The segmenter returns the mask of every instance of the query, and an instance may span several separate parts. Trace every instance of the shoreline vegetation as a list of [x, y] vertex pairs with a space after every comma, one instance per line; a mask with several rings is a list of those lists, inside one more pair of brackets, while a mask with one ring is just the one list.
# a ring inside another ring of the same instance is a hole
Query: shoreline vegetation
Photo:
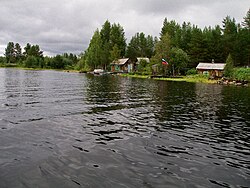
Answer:
[[183, 82], [198, 83], [215, 84], [228, 85], [245, 86], [249, 86], [250, 78], [250, 68], [248, 68], [248, 74], [244, 75], [244, 77], [248, 77], [248, 79], [244, 79], [226, 78], [224, 77], [216, 79], [211, 79], [206, 75], [201, 75], [199, 74], [182, 76], [174, 77], [157, 77], [150, 75], [129, 74], [121, 74], [121, 76], [128, 77], [136, 78], [149, 79], [159, 80], [166, 81]]
[[[249, 33], [250, 29], [250, 8], [241, 23], [237, 23], [235, 19], [228, 16], [223, 19], [222, 26], [217, 25], [213, 27], [209, 26], [202, 29], [197, 26], [185, 21], [181, 24], [173, 20], [164, 19], [162, 27], [158, 37], [147, 35], [143, 32], [137, 33], [127, 42], [124, 28], [118, 23], [110, 23], [107, 19], [101, 27], [96, 29], [92, 37], [86, 50], [77, 55], [72, 53], [65, 53], [52, 56], [45, 56], [39, 45], [27, 43], [23, 48], [19, 43], [9, 42], [5, 49], [4, 57], [0, 56], [0, 67], [4, 67], [40, 70], [58, 70], [68, 72], [78, 72], [83, 73], [92, 72], [97, 69], [102, 69], [105, 73], [116, 74], [123, 72], [122, 76], [141, 78], [149, 78], [158, 80], [177, 81], [194, 82], [228, 84], [241, 85], [247, 85], [250, 81], [250, 41]], [[219, 64], [220, 63], [226, 64], [220, 75], [216, 74], [208, 69], [204, 70], [205, 75], [198, 74], [196, 67], [201, 62], [206, 63], [210, 62]], [[213, 78], [223, 74], [224, 78]], [[120, 62], [121, 59], [127, 59], [127, 61]], [[133, 72], [126, 74], [124, 72]]]
[[147, 75], [129, 74], [123, 74], [120, 76], [136, 78], [150, 79], [166, 81], [184, 82], [201, 83], [205, 83], [214, 84], [218, 82], [218, 80], [212, 80], [207, 78], [209, 77], [202, 75], [189, 75], [185, 76], [171, 77], [156, 77], [151, 75]]
[[[115, 75], [126, 77], [142, 79], [151, 79], [164, 81], [183, 82], [197, 83], [216, 84], [228, 85], [245, 86], [249, 86], [250, 78], [250, 68], [235, 68], [234, 71], [234, 75], [236, 75], [235, 77], [227, 78], [224, 77], [216, 79], [210, 79], [208, 75], [195, 74], [191, 75], [187, 75], [183, 76], [184, 75], [172, 77], [167, 77], [159, 75], [151, 75], [149, 74], [143, 75], [140, 73], [116, 73]], [[4, 66], [0, 64], [0, 68], [13, 68], [25, 70], [39, 70], [37, 71], [48, 70], [59, 71], [71, 73], [89, 73], [93, 74], [93, 72], [88, 72], [84, 71], [84, 72], [78, 70], [72, 69], [61, 69], [41, 68], [29, 68], [17, 66]]]

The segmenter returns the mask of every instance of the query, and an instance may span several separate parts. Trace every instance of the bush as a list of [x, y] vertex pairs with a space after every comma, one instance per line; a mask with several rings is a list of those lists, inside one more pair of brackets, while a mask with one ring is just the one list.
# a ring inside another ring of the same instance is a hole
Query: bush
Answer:
[[234, 68], [233, 71], [233, 79], [240, 80], [246, 80], [250, 81], [250, 68]]
[[197, 70], [193, 68], [193, 69], [188, 70], [186, 73], [186, 75], [193, 75], [197, 74]]
[[32, 56], [28, 56], [26, 60], [24, 62], [25, 67], [29, 68], [33, 68], [37, 67], [38, 62], [36, 57]]

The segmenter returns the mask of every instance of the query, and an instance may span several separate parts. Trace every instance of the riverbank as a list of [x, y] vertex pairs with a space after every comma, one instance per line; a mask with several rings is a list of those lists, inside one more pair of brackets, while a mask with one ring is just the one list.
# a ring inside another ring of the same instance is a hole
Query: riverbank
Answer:
[[146, 79], [144, 78], [158, 80], [172, 81], [185, 82], [189, 82], [198, 83], [196, 82], [203, 83], [216, 84], [217, 82], [217, 80], [211, 80], [207, 78], [209, 77], [202, 75], [191, 75], [187, 76], [171, 77], [152, 77], [148, 75], [142, 75], [132, 74], [134, 75], [128, 74], [121, 74], [121, 76], [131, 77], [136, 78], [141, 78]]

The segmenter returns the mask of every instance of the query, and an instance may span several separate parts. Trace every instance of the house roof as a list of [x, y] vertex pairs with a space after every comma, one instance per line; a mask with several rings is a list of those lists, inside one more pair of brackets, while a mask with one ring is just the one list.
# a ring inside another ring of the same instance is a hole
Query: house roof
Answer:
[[149, 58], [141, 57], [137, 57], [137, 61], [140, 62], [142, 60], [146, 61], [148, 64], [150, 62]]
[[[126, 64], [129, 60], [129, 58], [124, 58], [116, 60], [115, 60], [110, 64], [113, 65], [122, 65]], [[146, 61], [148, 64], [150, 62], [149, 58], [141, 57], [137, 57], [139, 58], [135, 58], [137, 59], [137, 63], [138, 63], [142, 60]]]
[[209, 70], [224, 70], [226, 64], [224, 63], [199, 63], [197, 67], [196, 68], [196, 69]]
[[124, 58], [122, 59], [115, 60], [110, 64], [123, 65], [130, 59], [128, 58]]

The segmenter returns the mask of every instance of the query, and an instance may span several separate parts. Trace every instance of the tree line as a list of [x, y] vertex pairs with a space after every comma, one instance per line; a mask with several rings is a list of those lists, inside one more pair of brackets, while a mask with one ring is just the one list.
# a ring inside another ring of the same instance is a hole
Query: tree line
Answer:
[[[75, 55], [67, 53], [53, 57], [44, 57], [43, 53], [40, 49], [38, 45], [31, 45], [28, 43], [24, 48], [23, 54], [22, 49], [18, 43], [9, 42], [5, 51], [5, 59], [0, 58], [0, 62], [4, 61], [8, 64], [15, 63], [25, 67], [42, 68], [70, 69], [87, 70], [92, 70], [96, 68], [110, 69], [110, 63], [117, 59], [126, 57], [133, 59], [137, 57], [146, 57], [150, 58], [150, 64], [144, 64], [145, 68], [140, 69], [143, 71], [151, 71], [152, 65], [158, 65], [161, 70], [172, 74], [179, 73], [196, 67], [199, 62], [211, 62], [212, 58], [216, 62], [226, 62], [227, 56], [231, 55], [234, 67], [242, 67], [250, 65], [250, 9], [249, 9], [242, 23], [236, 23], [235, 19], [228, 16], [222, 20], [222, 28], [218, 25], [214, 27], [209, 26], [202, 29], [197, 26], [190, 23], [184, 22], [180, 24], [173, 20], [164, 19], [159, 38], [139, 32], [134, 35], [128, 43], [126, 41], [124, 28], [119, 24], [113, 23], [112, 25], [108, 20], [103, 24], [101, 29], [96, 29], [90, 41], [88, 48], [78, 57]], [[168, 63], [167, 69], [161, 63], [164, 58]]]
[[31, 45], [29, 42], [24, 48], [24, 52], [22, 52], [22, 48], [19, 43], [9, 42], [6, 47], [5, 50], [5, 58], [2, 57], [0, 60], [0, 64], [4, 62], [6, 66], [17, 66], [29, 68], [41, 68], [62, 69], [74, 69], [74, 68], [77, 64], [78, 60], [77, 56], [71, 53], [65, 53], [61, 55], [57, 55], [53, 57], [44, 56], [42, 51], [40, 49], [39, 45]]

